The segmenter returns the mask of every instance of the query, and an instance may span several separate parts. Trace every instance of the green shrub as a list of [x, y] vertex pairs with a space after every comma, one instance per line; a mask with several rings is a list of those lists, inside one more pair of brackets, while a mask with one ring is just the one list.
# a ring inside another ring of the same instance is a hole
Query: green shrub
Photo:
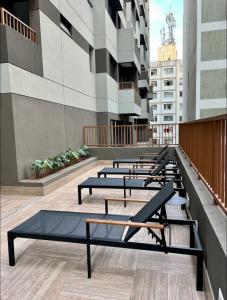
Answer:
[[53, 157], [51, 157], [45, 160], [38, 160], [32, 161], [32, 169], [35, 173], [35, 176], [38, 177], [43, 173], [53, 170], [57, 170], [61, 168], [65, 167], [77, 161], [81, 158], [84, 158], [89, 156], [89, 151], [87, 146], [83, 145], [76, 151], [69, 149]]
[[85, 157], [89, 156], [89, 154], [88, 147], [85, 145], [84, 145], [80, 147], [78, 151], [78, 152], [80, 156], [81, 157]]
[[53, 169], [51, 161], [48, 159], [46, 160], [36, 160], [32, 162], [32, 168], [35, 173], [36, 177], [40, 176], [41, 172], [46, 171]]

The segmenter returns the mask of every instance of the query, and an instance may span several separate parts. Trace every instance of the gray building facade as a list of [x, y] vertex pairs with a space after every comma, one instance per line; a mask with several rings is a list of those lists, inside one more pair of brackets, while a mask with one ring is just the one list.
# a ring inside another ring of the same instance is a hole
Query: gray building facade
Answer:
[[191, 120], [219, 115], [227, 112], [227, 91], [226, 87], [227, 79], [227, 48], [226, 44], [227, 28], [227, 16], [226, 14], [227, 4], [226, 0], [220, 0], [216, 1], [210, 0], [185, 0], [184, 3], [184, 95], [183, 99], [184, 103], [184, 121]]
[[1, 186], [15, 186], [20, 180], [31, 177], [31, 161], [37, 159], [45, 159], [69, 148], [77, 148], [83, 143], [82, 134], [83, 125], [109, 125], [111, 120], [127, 122], [133, 118], [148, 118], [148, 114], [141, 102], [148, 102], [148, 60], [149, 54], [148, 1], [138, 0], [80, 0], [74, 1], [46, 0], [10, 1], [2, 0], [0, 4], [1, 9], [0, 32], [0, 68], [1, 80], [0, 84], [1, 110]]

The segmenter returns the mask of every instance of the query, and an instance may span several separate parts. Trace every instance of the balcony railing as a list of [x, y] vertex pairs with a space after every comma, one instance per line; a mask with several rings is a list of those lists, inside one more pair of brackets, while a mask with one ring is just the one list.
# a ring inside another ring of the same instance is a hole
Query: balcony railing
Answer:
[[191, 166], [195, 169], [198, 174], [198, 176], [204, 183], [212, 194], [215, 202], [217, 204], [227, 213], [227, 151], [226, 147], [227, 139], [227, 114], [216, 117], [180, 124], [179, 131], [179, 143], [181, 148], [190, 162]]
[[35, 31], [12, 14], [2, 7], [0, 7], [0, 25], [6, 25], [13, 29], [24, 36], [26, 38], [30, 40], [35, 43], [37, 43], [37, 36]]
[[137, 146], [150, 145], [148, 146], [160, 145], [164, 145], [168, 144], [175, 145], [178, 143], [178, 124], [165, 125], [163, 124], [153, 125], [130, 125], [108, 126], [85, 126], [83, 129], [83, 136], [84, 142], [87, 146], [102, 147], [118, 147]]
[[138, 89], [137, 85], [133, 82], [119, 82], [119, 89], [122, 90], [129, 89], [133, 89], [138, 90]]

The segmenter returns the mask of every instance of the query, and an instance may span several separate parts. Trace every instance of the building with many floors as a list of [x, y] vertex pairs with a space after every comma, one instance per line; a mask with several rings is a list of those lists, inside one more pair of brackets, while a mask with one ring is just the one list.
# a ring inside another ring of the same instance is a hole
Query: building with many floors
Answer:
[[149, 5], [147, 0], [64, 0], [42, 0], [12, 1], [0, 0], [1, 12], [0, 28], [1, 50], [0, 61], [1, 83], [1, 119], [2, 123], [1, 130], [1, 167], [4, 171], [1, 181], [1, 185], [16, 185], [20, 179], [31, 177], [31, 161], [37, 159], [44, 159], [68, 148], [76, 148], [83, 143], [82, 134], [84, 125], [94, 125], [125, 124], [129, 122], [148, 123], [149, 58], [149, 25], [148, 15]]
[[227, 81], [227, 44], [226, 40], [227, 32], [227, 17], [226, 12], [227, 8], [227, 4], [226, 0], [220, 0], [216, 1], [210, 0], [199, 0], [195, 1], [185, 0], [184, 3], [184, 95], [183, 99], [184, 103], [184, 120], [191, 120], [219, 115], [227, 112], [227, 91], [226, 87]]
[[[162, 124], [163, 126], [159, 126], [154, 133], [154, 138], [156, 137], [156, 144], [165, 143], [174, 143], [172, 135], [177, 136], [177, 127], [174, 125], [182, 121], [183, 107], [182, 101], [183, 93], [183, 84], [182, 59], [174, 59], [177, 55], [176, 44], [172, 45], [173, 44], [161, 46], [158, 50], [158, 57], [164, 59], [164, 60], [151, 63], [151, 84], [153, 88], [153, 94], [152, 101], [150, 102], [152, 114], [152, 118], [151, 125]], [[165, 55], [164, 50], [168, 51]], [[165, 60], [168, 56], [169, 60]]]

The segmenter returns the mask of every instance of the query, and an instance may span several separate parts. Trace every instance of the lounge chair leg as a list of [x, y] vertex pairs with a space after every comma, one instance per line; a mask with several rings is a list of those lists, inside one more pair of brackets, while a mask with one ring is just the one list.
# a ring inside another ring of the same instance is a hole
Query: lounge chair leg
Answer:
[[131, 193], [131, 189], [129, 191], [131, 197], [132, 191]]
[[82, 204], [81, 197], [81, 188], [82, 187], [78, 186], [78, 204], [81, 205]]
[[14, 245], [14, 237], [10, 234], [12, 233], [8, 232], [8, 250], [9, 260], [9, 264], [10, 266], [14, 266], [15, 264], [15, 260]]
[[190, 225], [190, 248], [194, 248], [194, 241], [195, 243], [194, 234], [193, 225]]
[[86, 228], [87, 244], [87, 272], [88, 278], [91, 278], [91, 261], [90, 246], [90, 224], [88, 223], [86, 223]]
[[203, 291], [203, 251], [201, 251], [201, 252], [197, 254], [197, 278], [196, 283], [197, 291]]
[[89, 188], [89, 194], [92, 195], [92, 188]]
[[[126, 189], [124, 189], [124, 198], [126, 198]], [[126, 201], [124, 201], [124, 207], [128, 206], [127, 205]]]

